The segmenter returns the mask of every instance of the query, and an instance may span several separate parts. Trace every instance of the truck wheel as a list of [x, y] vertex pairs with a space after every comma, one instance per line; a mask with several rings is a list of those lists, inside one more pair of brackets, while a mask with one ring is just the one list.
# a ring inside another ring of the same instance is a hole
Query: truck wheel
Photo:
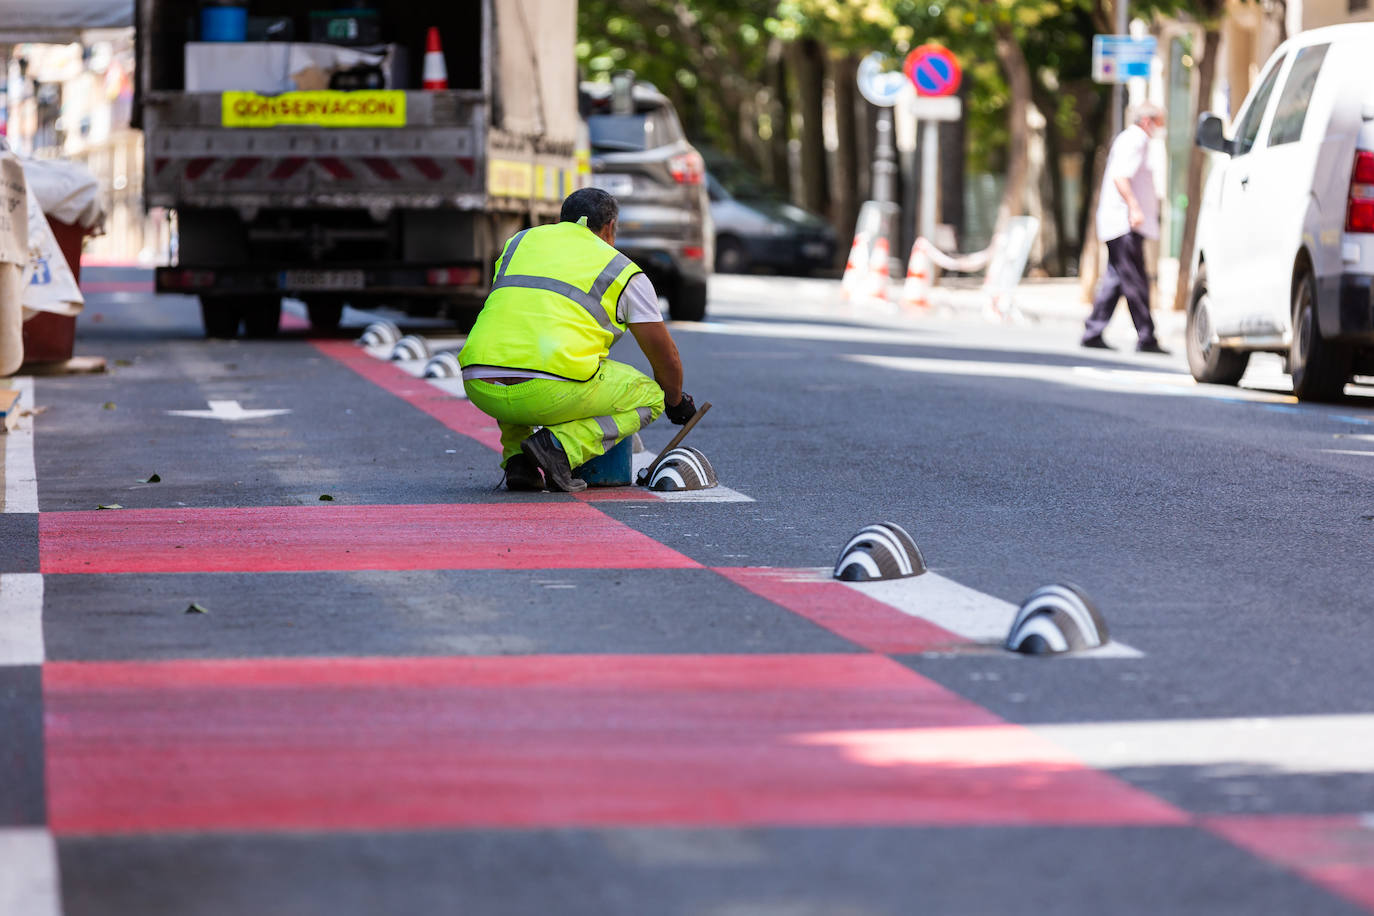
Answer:
[[281, 310], [281, 301], [279, 297], [248, 297], [241, 305], [245, 336], [252, 338], [268, 338], [276, 336], [280, 330]]
[[1250, 356], [1249, 352], [1223, 348], [1212, 341], [1213, 330], [1210, 312], [1205, 266], [1200, 264], [1196, 277], [1186, 323], [1186, 355], [1191, 374], [1199, 382], [1216, 384], [1237, 385], [1246, 370]]
[[224, 339], [232, 339], [237, 336], [241, 318], [237, 300], [229, 297], [214, 297], [200, 296], [200, 303], [203, 325], [207, 338]]
[[1288, 359], [1294, 394], [1301, 401], [1329, 401], [1340, 397], [1351, 374], [1352, 360], [1349, 349], [1326, 339], [1322, 336], [1317, 320], [1315, 293], [1315, 283], [1310, 270], [1305, 270], [1294, 288], [1294, 315], [1292, 341]]
[[670, 316], [673, 320], [686, 321], [701, 321], [705, 318], [707, 303], [707, 284], [703, 282], [690, 282], [679, 279], [669, 297]]
[[308, 316], [312, 331], [318, 334], [334, 334], [338, 330], [341, 320], [344, 305], [342, 301], [334, 300], [308, 300], [306, 304]]

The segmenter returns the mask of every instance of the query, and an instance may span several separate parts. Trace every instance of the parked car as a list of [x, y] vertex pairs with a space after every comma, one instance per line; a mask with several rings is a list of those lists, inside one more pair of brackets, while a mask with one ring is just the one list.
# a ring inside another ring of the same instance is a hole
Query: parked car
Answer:
[[649, 83], [623, 83], [617, 87], [583, 82], [581, 98], [590, 138], [592, 183], [617, 197], [620, 213], [617, 246], [643, 269], [661, 295], [667, 298], [672, 319], [698, 321], [705, 317], [712, 250], [712, 236], [702, 157], [686, 138], [670, 100]]
[[1374, 87], [1374, 23], [1342, 25], [1305, 32], [1283, 43], [1273, 53], [1239, 111], [1233, 137], [1226, 137], [1219, 117], [1205, 113], [1199, 120], [1195, 142], [1222, 155], [1214, 163], [1200, 209], [1195, 277], [1187, 319], [1187, 355], [1191, 372], [1198, 381], [1231, 384], [1239, 382], [1253, 351], [1285, 353], [1295, 395], [1302, 400], [1328, 400], [1339, 396], [1353, 374], [1374, 374]]
[[715, 269], [719, 272], [745, 273], [756, 266], [788, 273], [808, 273], [835, 268], [836, 238], [834, 231], [825, 220], [795, 205], [737, 164], [719, 160], [711, 164], [706, 178], [712, 219], [715, 227]]

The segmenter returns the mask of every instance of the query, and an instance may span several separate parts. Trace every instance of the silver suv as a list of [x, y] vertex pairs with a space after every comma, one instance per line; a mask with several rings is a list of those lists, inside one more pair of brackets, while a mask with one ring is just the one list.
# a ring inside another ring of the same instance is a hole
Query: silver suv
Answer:
[[667, 298], [672, 319], [698, 321], [706, 317], [707, 283], [714, 254], [703, 158], [687, 141], [672, 103], [651, 84], [622, 79], [614, 86], [597, 83], [582, 83], [580, 98], [589, 133], [592, 173], [590, 184], [613, 194], [621, 207], [616, 246], [646, 272], [658, 292]]

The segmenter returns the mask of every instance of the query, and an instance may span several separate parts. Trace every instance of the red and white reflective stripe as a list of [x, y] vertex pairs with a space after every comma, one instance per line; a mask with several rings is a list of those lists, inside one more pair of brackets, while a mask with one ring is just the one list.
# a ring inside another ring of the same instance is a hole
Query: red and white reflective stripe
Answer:
[[188, 181], [238, 181], [249, 180], [279, 182], [296, 177], [304, 171], [317, 171], [333, 181], [381, 181], [438, 182], [461, 180], [450, 163], [455, 163], [469, 177], [475, 174], [475, 159], [468, 157], [445, 160], [428, 157], [294, 157], [272, 158], [246, 157], [198, 157], [183, 159], [160, 157], [153, 160], [153, 174], [160, 174], [170, 165]]

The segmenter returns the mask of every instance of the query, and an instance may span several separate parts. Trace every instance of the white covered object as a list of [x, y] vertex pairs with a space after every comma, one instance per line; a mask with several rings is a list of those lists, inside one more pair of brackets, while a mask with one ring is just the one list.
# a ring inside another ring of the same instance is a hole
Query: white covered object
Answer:
[[100, 195], [99, 181], [84, 165], [66, 160], [42, 160], [26, 159], [22, 161], [27, 182], [37, 199], [42, 213], [60, 222], [81, 226], [87, 235], [101, 234], [106, 214]]
[[386, 80], [386, 88], [398, 88], [401, 83], [397, 46], [389, 45], [378, 53], [329, 44], [273, 42], [189, 42], [184, 46], [186, 92], [249, 91], [268, 94], [322, 87], [298, 85], [298, 77], [304, 73], [327, 74], [365, 64], [381, 67]]
[[64, 254], [60, 248], [30, 182], [28, 189], [28, 230], [30, 257], [26, 270], [22, 297], [23, 319], [27, 320], [40, 311], [69, 316], [78, 315], [84, 306], [84, 299]]

